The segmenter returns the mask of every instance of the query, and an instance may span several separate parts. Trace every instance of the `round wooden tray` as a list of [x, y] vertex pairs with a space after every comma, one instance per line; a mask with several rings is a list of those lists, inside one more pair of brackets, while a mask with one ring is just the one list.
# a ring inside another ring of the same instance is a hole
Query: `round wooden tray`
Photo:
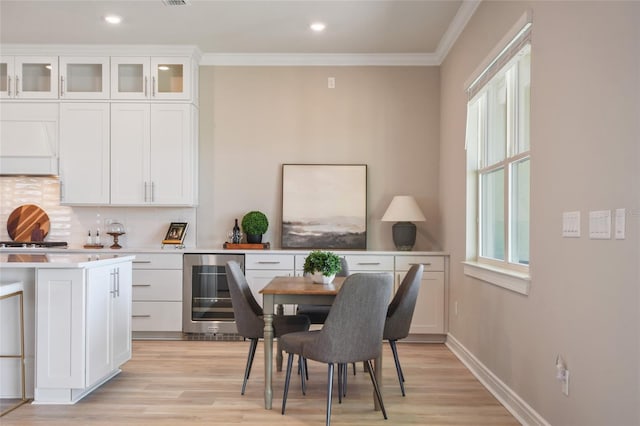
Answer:
[[[48, 216], [45, 211], [38, 206], [33, 204], [28, 204], [20, 206], [13, 210], [8, 219], [7, 224], [7, 230], [10, 237], [13, 241], [27, 242], [32, 241], [43, 241], [50, 229], [50, 221]], [[35, 231], [39, 228], [41, 231], [39, 237]]]

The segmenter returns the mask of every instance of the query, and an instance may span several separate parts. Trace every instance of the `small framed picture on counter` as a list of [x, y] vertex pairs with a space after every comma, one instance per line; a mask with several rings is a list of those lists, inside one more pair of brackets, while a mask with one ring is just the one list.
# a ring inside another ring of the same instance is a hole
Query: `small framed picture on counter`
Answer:
[[173, 244], [182, 245], [186, 234], [188, 223], [184, 222], [172, 222], [168, 229], [165, 237], [161, 244]]

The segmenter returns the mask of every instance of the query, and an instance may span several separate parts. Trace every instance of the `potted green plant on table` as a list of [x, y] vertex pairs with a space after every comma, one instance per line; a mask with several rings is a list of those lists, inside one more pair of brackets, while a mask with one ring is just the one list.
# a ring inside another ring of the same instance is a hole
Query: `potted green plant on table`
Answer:
[[244, 215], [241, 223], [243, 231], [247, 238], [247, 243], [262, 243], [262, 235], [268, 230], [268, 220], [265, 214], [259, 211], [251, 211]]
[[327, 284], [332, 282], [335, 276], [342, 269], [340, 258], [339, 256], [332, 252], [316, 250], [309, 253], [304, 262], [304, 274], [311, 274], [313, 282], [323, 284]]

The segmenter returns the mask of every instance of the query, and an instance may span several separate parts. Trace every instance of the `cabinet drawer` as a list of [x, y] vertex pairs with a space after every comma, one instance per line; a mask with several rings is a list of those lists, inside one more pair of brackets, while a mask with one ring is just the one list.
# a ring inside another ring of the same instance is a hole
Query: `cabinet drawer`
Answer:
[[133, 302], [132, 307], [132, 331], [182, 331], [182, 302]]
[[292, 270], [294, 269], [294, 256], [292, 255], [247, 254], [245, 256], [245, 270], [256, 269], [261, 270], [265, 269]]
[[345, 258], [346, 258], [350, 273], [361, 271], [394, 271], [394, 261], [393, 256], [365, 255], [346, 255]]
[[133, 301], [182, 301], [182, 270], [133, 270]]
[[395, 267], [396, 271], [408, 271], [413, 264], [424, 264], [424, 271], [444, 271], [444, 256], [433, 256], [405, 255], [395, 256]]
[[182, 269], [182, 253], [176, 253], [166, 254], [160, 253], [135, 253], [136, 258], [133, 261], [133, 269]]

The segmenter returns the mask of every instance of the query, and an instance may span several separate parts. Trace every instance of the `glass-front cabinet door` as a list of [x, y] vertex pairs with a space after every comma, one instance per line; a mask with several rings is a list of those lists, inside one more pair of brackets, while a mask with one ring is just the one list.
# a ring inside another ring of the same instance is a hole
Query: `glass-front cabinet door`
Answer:
[[0, 97], [4, 98], [27, 99], [49, 99], [58, 97], [58, 60], [57, 56], [11, 56], [0, 58]]
[[153, 81], [152, 96], [156, 99], [161, 99], [165, 100], [176, 99], [188, 99], [190, 96], [190, 73], [189, 58], [161, 57], [152, 57], [151, 61], [152, 83]]
[[150, 57], [111, 57], [111, 99], [120, 99], [143, 100], [150, 98]]
[[59, 86], [61, 99], [107, 99], [109, 95], [109, 57], [60, 57], [60, 81]]
[[190, 61], [188, 57], [111, 57], [111, 99], [164, 100], [188, 100], [191, 96]]

